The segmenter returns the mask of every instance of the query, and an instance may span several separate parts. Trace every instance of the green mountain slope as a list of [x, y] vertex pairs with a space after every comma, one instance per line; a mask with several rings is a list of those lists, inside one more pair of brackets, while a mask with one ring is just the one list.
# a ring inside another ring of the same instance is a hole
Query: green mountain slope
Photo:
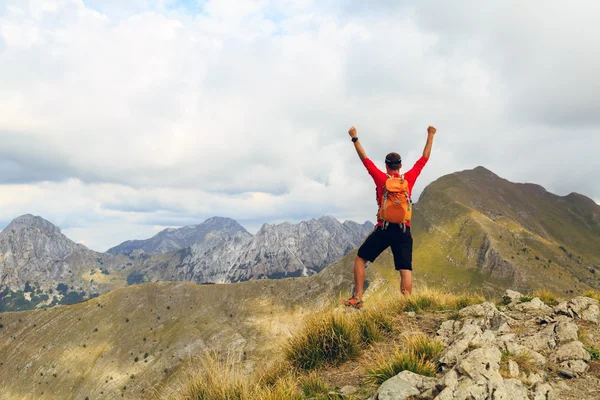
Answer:
[[479, 287], [495, 292], [507, 287], [525, 291], [532, 288], [545, 288], [562, 292], [579, 292], [590, 287], [600, 288], [600, 206], [582, 195], [574, 194], [562, 197], [551, 194], [538, 185], [512, 183], [479, 166], [473, 170], [458, 172], [441, 178], [427, 186], [415, 208], [413, 230], [415, 241], [415, 268], [426, 276], [429, 281], [450, 286]]

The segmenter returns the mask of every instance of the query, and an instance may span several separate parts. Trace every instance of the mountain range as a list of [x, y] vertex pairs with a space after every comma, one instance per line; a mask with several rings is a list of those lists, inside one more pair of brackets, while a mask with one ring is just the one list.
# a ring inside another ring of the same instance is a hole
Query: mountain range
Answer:
[[98, 253], [72, 241], [62, 234], [59, 228], [40, 217], [25, 215], [15, 219], [0, 233], [0, 311], [25, 309], [33, 307], [72, 303], [131, 284], [154, 281], [188, 281], [198, 283], [225, 283], [266, 278], [277, 278], [312, 275], [355, 248], [373, 227], [371, 223], [359, 224], [349, 221], [342, 223], [332, 217], [323, 217], [295, 224], [286, 223], [273, 225], [265, 224], [256, 235], [251, 235], [236, 221], [227, 218], [213, 217], [199, 225], [165, 230], [147, 240], [129, 241], [111, 249], [106, 253]]
[[[197, 283], [228, 283], [267, 278], [274, 279], [314, 275], [358, 246], [374, 226], [369, 222], [359, 224], [349, 221], [341, 223], [333, 217], [327, 216], [298, 223], [265, 224], [254, 236], [232, 219], [216, 217], [194, 226], [164, 230], [148, 240], [127, 241], [105, 253], [97, 253], [71, 241], [57, 227], [40, 217], [25, 215], [14, 220], [0, 234], [0, 310], [16, 310], [76, 302], [132, 284], [162, 281], [185, 281]], [[533, 288], [546, 288], [559, 292], [576, 292], [600, 287], [600, 206], [587, 197], [573, 193], [566, 196], [557, 196], [534, 184], [511, 183], [482, 167], [443, 176], [428, 186], [415, 205], [412, 230], [415, 243], [414, 259], [415, 277], [431, 285], [496, 293], [508, 287], [524, 291]]]

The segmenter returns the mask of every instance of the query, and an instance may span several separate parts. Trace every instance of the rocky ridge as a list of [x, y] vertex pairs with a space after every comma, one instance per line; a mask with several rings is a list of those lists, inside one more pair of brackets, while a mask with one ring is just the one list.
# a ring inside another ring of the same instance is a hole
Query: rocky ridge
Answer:
[[330, 215], [298, 223], [264, 224], [254, 236], [244, 231], [239, 231], [232, 235], [225, 232], [215, 232], [207, 235], [204, 241], [173, 254], [169, 260], [161, 264], [156, 264], [139, 271], [151, 280], [184, 281], [199, 283], [228, 283], [267, 278], [272, 279], [313, 275], [359, 246], [374, 226], [371, 222], [360, 224], [350, 221], [340, 222]]
[[237, 221], [229, 218], [217, 217], [212, 217], [200, 224], [178, 228], [168, 228], [149, 239], [143, 240], [131, 240], [123, 243], [108, 250], [107, 253], [114, 254], [124, 254], [129, 255], [136, 251], [142, 251], [148, 254], [163, 254], [180, 250], [200, 243], [209, 242], [207, 248], [215, 241], [215, 234], [222, 236], [233, 236], [237, 234], [247, 237], [252, 237]]
[[[545, 304], [538, 298], [531, 299], [509, 289], [505, 295], [506, 306], [498, 308], [489, 302], [464, 308], [459, 312], [458, 319], [443, 322], [437, 333], [439, 339], [447, 346], [440, 359], [443, 375], [439, 377], [425, 377], [406, 371], [385, 382], [374, 396], [373, 400], [391, 400], [414, 399], [433, 400], [467, 399], [544, 400], [563, 399], [570, 390], [563, 380], [579, 377], [584, 378], [592, 357], [579, 338], [577, 322], [582, 321], [596, 325], [600, 324], [600, 303], [596, 300], [580, 296], [552, 307]], [[529, 361], [523, 366], [519, 366], [518, 359]], [[597, 398], [600, 393], [596, 393], [587, 399]]]

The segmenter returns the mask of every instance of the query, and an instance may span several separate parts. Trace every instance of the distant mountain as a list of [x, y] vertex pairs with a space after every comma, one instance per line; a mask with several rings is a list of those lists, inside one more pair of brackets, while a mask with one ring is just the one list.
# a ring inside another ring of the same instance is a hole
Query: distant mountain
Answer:
[[0, 233], [0, 310], [29, 308], [38, 304], [72, 303], [124, 285], [124, 279], [119, 271], [134, 266], [134, 262], [127, 257], [107, 255], [95, 252], [80, 244], [75, 243], [62, 234], [59, 228], [41, 217], [27, 214], [15, 219]]
[[232, 219], [219, 217], [213, 217], [198, 225], [188, 226], [176, 229], [170, 228], [162, 231], [150, 239], [144, 240], [130, 240], [108, 250], [107, 252], [113, 254], [132, 254], [134, 251], [139, 250], [149, 254], [162, 254], [177, 251], [204, 242], [208, 237], [221, 236], [233, 236], [239, 232], [243, 235], [251, 236], [239, 223]]
[[126, 242], [112, 249], [112, 253], [98, 253], [68, 239], [56, 226], [40, 217], [25, 215], [16, 219], [0, 233], [0, 312], [30, 309], [34, 307], [74, 303], [124, 286], [151, 281], [188, 281], [200, 283], [234, 282], [262, 278], [278, 278], [313, 274], [346, 254], [360, 243], [372, 227], [370, 223], [361, 225], [348, 221], [342, 224], [333, 217], [325, 217], [296, 224], [265, 225], [257, 235], [253, 236], [234, 220], [216, 217], [194, 226], [166, 230], [147, 240]]
[[538, 185], [513, 183], [482, 167], [443, 176], [429, 185], [423, 192], [415, 208], [413, 230], [415, 245], [415, 271], [426, 276], [431, 283], [472, 288], [484, 288], [498, 291], [504, 288], [522, 289], [543, 288], [561, 292], [580, 291], [590, 287], [600, 288], [600, 206], [587, 197], [575, 193], [565, 196], [556, 196]]
[[265, 224], [254, 237], [245, 231], [239, 231], [232, 236], [219, 233], [212, 236], [210, 241], [205, 241], [176, 253], [169, 259], [139, 271], [151, 280], [188, 281], [200, 283], [214, 283], [235, 282], [266, 278], [276, 279], [280, 278], [311, 275], [322, 270], [325, 266], [342, 257], [361, 244], [365, 237], [373, 228], [373, 224], [368, 222], [362, 225], [349, 221], [341, 223], [331, 215], [294, 224], [286, 223], [273, 225]]

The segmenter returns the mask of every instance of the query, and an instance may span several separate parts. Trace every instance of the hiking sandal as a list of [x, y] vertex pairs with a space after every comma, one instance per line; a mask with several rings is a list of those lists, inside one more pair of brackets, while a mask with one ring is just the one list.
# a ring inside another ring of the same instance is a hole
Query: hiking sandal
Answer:
[[362, 300], [360, 300], [356, 299], [354, 296], [347, 300], [344, 300], [343, 303], [346, 307], [352, 307], [357, 309], [361, 309], [363, 307], [363, 303]]

